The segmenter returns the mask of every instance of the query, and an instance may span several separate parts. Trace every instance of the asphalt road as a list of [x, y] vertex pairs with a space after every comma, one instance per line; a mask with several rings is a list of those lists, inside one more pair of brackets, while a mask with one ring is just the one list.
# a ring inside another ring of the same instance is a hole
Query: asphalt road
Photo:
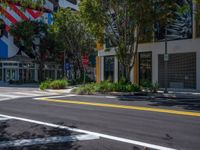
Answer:
[[[22, 98], [10, 100], [0, 102], [0, 114], [31, 119], [56, 124], [61, 124], [66, 126], [114, 136], [138, 141], [162, 146], [182, 150], [200, 150], [200, 117], [196, 116], [181, 115], [150, 111], [130, 109], [107, 107], [93, 106], [85, 104], [73, 104], [61, 102], [53, 102], [31, 99], [33, 98]], [[59, 97], [55, 100], [66, 100], [83, 102], [98, 103], [124, 105], [164, 109], [171, 109], [181, 111], [193, 111], [200, 114], [199, 103], [200, 101], [196, 100], [191, 102], [186, 100], [173, 101], [165, 100], [147, 100], [127, 99], [103, 97], [94, 97], [75, 96], [71, 97]], [[30, 147], [26, 147], [26, 150], [39, 149], [50, 149], [53, 147], [56, 149], [67, 150], [65, 149], [92, 150], [133, 150], [138, 148], [134, 146], [135, 145], [104, 138], [94, 140], [70, 143], [72, 145], [58, 145], [52, 144], [44, 146]], [[21, 131], [22, 136], [24, 132], [29, 132], [28, 128], [24, 128], [25, 122], [18, 122], [22, 124], [15, 127], [15, 123], [8, 123], [15, 128], [13, 132], [23, 127], [24, 130], [25, 131]], [[11, 150], [25, 150], [21, 147]], [[9, 131], [11, 129], [5, 129]], [[10, 134], [11, 137], [14, 134]]]

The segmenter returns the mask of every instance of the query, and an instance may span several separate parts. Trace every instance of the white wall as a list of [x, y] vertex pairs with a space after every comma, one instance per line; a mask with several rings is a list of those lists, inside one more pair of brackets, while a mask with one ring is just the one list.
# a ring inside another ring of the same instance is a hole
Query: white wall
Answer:
[[197, 70], [197, 76], [196, 74], [197, 78], [197, 88], [200, 92], [200, 47], [198, 52], [197, 50], [197, 63], [196, 70], [197, 68], [196, 72]]
[[[197, 67], [197, 73], [196, 77], [197, 81], [197, 89], [199, 89], [200, 91], [200, 39], [188, 39], [184, 40], [168, 41], [168, 53], [172, 54], [175, 53], [181, 53], [196, 52], [197, 56], [197, 64], [196, 69]], [[159, 42], [155, 43], [151, 43], [141, 44], [139, 46], [138, 52], [147, 52], [151, 51], [152, 53], [152, 80], [153, 82], [157, 82], [158, 80], [158, 55], [160, 54], [164, 54], [165, 50], [165, 43], [163, 42]], [[115, 53], [114, 49], [112, 49], [108, 52], [101, 51], [97, 54], [100, 56], [104, 56], [115, 55]], [[101, 69], [101, 76], [103, 76], [103, 69]], [[115, 71], [117, 75], [114, 76], [117, 77], [119, 72]], [[103, 80], [103, 77], [100, 78]], [[103, 61], [102, 62], [103, 64]]]

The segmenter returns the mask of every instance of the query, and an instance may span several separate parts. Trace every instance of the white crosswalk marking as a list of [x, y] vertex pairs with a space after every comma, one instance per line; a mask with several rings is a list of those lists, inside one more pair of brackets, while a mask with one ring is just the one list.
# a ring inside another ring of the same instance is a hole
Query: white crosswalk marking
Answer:
[[54, 92], [48, 92], [36, 90], [30, 91], [32, 90], [23, 90], [23, 91], [21, 90], [10, 92], [11, 91], [7, 92], [1, 92], [1, 89], [0, 91], [0, 101], [3, 101], [15, 99], [19, 98], [32, 97], [48, 96], [58, 95], [58, 93]]

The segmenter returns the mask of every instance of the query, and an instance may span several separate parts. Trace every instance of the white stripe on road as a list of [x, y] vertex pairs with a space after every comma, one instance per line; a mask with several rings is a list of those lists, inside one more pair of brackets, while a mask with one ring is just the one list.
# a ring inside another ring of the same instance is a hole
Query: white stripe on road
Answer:
[[13, 94], [17, 94], [24, 97], [25, 96], [40, 96], [42, 94], [37, 94], [29, 93], [17, 92], [13, 92]]
[[5, 97], [14, 98], [19, 98], [20, 96], [13, 95], [9, 94], [0, 94], [1, 97]]
[[25, 139], [12, 141], [8, 141], [0, 142], [0, 148], [17, 147], [30, 146], [34, 145], [49, 144], [61, 143], [70, 142], [81, 141], [92, 140], [99, 139], [99, 137], [98, 136], [90, 135], [74, 135], [70, 136], [66, 136], [50, 137], [46, 138], [30, 139]]
[[12, 100], [14, 98], [0, 98], [0, 102], [3, 101]]
[[43, 122], [35, 120], [23, 118], [11, 116], [5, 115], [0, 114], [0, 117], [5, 117], [22, 121], [38, 124], [47, 126], [57, 128], [64, 129], [68, 129], [66, 130], [82, 133], [92, 135], [100, 137], [107, 139], [113, 140], [117, 141], [131, 144], [139, 146], [151, 148], [157, 150], [176, 150], [174, 149], [152, 144], [142, 142], [129, 139], [113, 136], [89, 131], [75, 128], [71, 128], [66, 126], [53, 124], [51, 123]]
[[[58, 98], [71, 97], [77, 97], [75, 96], [82, 97], [95, 98], [102, 98], [113, 99], [118, 97], [114, 96], [102, 96], [88, 95], [81, 95], [71, 94], [67, 94], [69, 95], [56, 96], [44, 97], [47, 98], [52, 99], [50, 98], [54, 99], [52, 98]], [[34, 99], [38, 100], [36, 99], [42, 99], [40, 98], [34, 98]]]
[[46, 95], [54, 95], [59, 93], [46, 92], [44, 91], [33, 91], [33, 93], [36, 93], [41, 95], [45, 94]]

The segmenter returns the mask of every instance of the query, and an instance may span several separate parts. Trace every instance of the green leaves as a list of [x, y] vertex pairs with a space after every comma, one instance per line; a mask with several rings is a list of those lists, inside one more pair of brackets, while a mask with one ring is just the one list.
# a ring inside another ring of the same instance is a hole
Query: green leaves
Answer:
[[33, 8], [37, 8], [42, 7], [45, 2], [45, 0], [0, 0], [0, 4], [3, 4], [4, 7], [8, 7], [6, 6], [10, 3], [15, 3], [21, 5], [21, 7], [25, 8], [29, 7]]
[[75, 56], [78, 53], [83, 55], [89, 53], [94, 50], [94, 40], [90, 33], [89, 33], [78, 12], [75, 12], [70, 9], [60, 9], [59, 11], [54, 14], [54, 22], [52, 26], [51, 27], [51, 31], [55, 34], [58, 43], [59, 42], [62, 46], [63, 44], [63, 50], [67, 50], [72, 56], [73, 52]]

